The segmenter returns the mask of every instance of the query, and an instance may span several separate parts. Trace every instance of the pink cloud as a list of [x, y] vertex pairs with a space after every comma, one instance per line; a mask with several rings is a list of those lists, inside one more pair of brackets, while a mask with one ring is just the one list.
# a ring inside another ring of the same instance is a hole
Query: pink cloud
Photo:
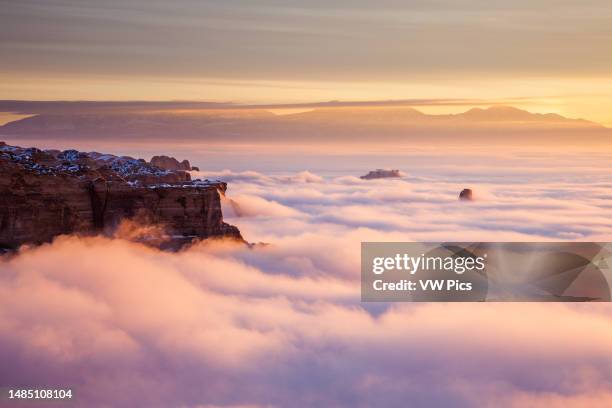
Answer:
[[[419, 401], [433, 398], [432, 382], [436, 384], [441, 404], [478, 405], [489, 398], [502, 398], [510, 407], [523, 401], [539, 405], [548, 400], [586, 401], [586, 392], [611, 385], [612, 315], [605, 306], [549, 304], [396, 304], [373, 313], [358, 302], [358, 282], [346, 275], [341, 264], [320, 264], [329, 270], [297, 277], [291, 270], [292, 259], [317, 259], [317, 251], [306, 246], [271, 250], [267, 246], [253, 249], [231, 244], [200, 244], [179, 253], [168, 253], [118, 239], [65, 237], [41, 248], [27, 249], [3, 263], [0, 281], [0, 326], [4, 334], [0, 346], [7, 369], [0, 371], [3, 383], [26, 378], [74, 385], [87, 405], [128, 406], [137, 398], [149, 406], [182, 405], [227, 405], [284, 406], [296, 404], [351, 405], [357, 397], [365, 406], [381, 400], [387, 406], [401, 406], [409, 392]], [[270, 272], [263, 260], [250, 258], [252, 254], [284, 267]], [[39, 362], [36, 376], [30, 372], [35, 360]], [[122, 389], [122, 395], [109, 392], [113, 389]], [[239, 385], [242, 393], [229, 391]], [[303, 245], [314, 238], [304, 236]], [[316, 385], [327, 378], [325, 386]]]
[[[178, 253], [164, 252], [124, 240], [135, 233], [129, 227], [113, 239], [65, 237], [38, 248], [23, 248], [18, 255], [0, 260], [0, 384], [72, 385], [82, 406], [153, 407], [385, 406], [403, 408], [408, 400], [415, 406], [607, 406], [612, 385], [612, 313], [608, 304], [364, 304], [359, 301], [359, 254], [361, 241], [538, 240], [609, 240], [612, 235], [609, 183], [603, 176], [585, 181], [549, 179], [553, 171], [540, 171], [505, 168], [503, 182], [443, 177], [434, 172], [427, 177], [407, 176], [398, 180], [361, 180], [353, 176], [320, 176], [313, 173], [275, 174], [248, 172], [198, 173], [211, 178], [219, 176], [231, 182], [224, 208], [227, 221], [239, 226], [247, 240], [267, 243], [251, 247], [225, 242], [202, 242]], [[456, 196], [463, 187], [474, 187], [478, 200], [461, 204]], [[494, 164], [478, 164], [478, 172], [503, 173]], [[232, 212], [230, 199], [237, 202], [243, 213]]]

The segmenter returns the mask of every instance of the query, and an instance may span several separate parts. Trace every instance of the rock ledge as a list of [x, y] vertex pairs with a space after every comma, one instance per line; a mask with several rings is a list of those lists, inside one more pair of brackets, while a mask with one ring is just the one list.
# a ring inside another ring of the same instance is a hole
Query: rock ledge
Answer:
[[162, 169], [142, 159], [91, 152], [47, 150], [10, 146], [0, 141], [0, 248], [14, 249], [23, 244], [38, 244], [51, 241], [54, 237], [63, 234], [113, 234], [122, 223], [128, 221], [141, 225], [152, 226], [163, 233], [165, 238], [159, 246], [177, 248], [196, 239], [217, 238], [230, 238], [243, 241], [240, 231], [235, 227], [224, 222], [221, 209], [221, 195], [225, 193], [227, 184], [219, 180], [192, 180], [187, 171]]

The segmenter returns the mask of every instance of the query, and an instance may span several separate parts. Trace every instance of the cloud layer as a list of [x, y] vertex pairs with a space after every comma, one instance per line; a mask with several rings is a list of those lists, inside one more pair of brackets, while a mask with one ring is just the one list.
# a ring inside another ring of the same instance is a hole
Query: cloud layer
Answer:
[[[204, 177], [222, 177], [231, 183], [224, 205], [228, 221], [239, 226], [249, 241], [267, 243], [251, 247], [221, 242], [200, 243], [179, 253], [163, 252], [121, 239], [64, 237], [38, 248], [23, 248], [18, 255], [0, 260], [0, 384], [5, 385], [39, 385], [72, 386], [82, 406], [218, 407], [321, 406], [339, 407], [472, 406], [538, 407], [543, 406], [609, 406], [612, 402], [612, 310], [607, 304], [360, 304], [359, 299], [359, 242], [367, 240], [609, 240], [612, 235], [610, 193], [611, 182], [601, 168], [563, 173], [506, 168], [502, 180], [490, 181], [502, 170], [488, 165], [488, 180], [474, 178], [480, 171], [453, 178], [444, 173], [410, 174], [401, 179], [365, 181], [348, 175], [322, 176], [308, 172], [293, 174], [265, 174], [254, 172], [200, 173]], [[458, 202], [457, 195], [462, 187], [473, 187], [477, 200], [472, 203]]]

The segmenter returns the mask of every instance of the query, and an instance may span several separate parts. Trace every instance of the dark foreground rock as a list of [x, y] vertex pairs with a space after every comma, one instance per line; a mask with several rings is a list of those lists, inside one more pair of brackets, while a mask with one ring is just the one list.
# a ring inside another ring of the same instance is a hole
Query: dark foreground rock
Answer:
[[237, 228], [224, 222], [221, 209], [221, 195], [225, 193], [227, 185], [222, 181], [191, 180], [187, 172], [165, 170], [139, 159], [96, 153], [86, 153], [70, 150], [61, 152], [52, 150], [44, 151], [33, 148], [26, 149], [0, 144], [0, 247], [13, 249], [28, 243], [38, 244], [50, 241], [56, 236], [63, 234], [113, 234], [121, 223], [128, 221], [145, 226], [153, 226], [162, 231], [170, 243], [166, 242], [165, 246], [176, 247], [195, 239], [218, 238], [226, 237], [242, 241], [241, 234]]

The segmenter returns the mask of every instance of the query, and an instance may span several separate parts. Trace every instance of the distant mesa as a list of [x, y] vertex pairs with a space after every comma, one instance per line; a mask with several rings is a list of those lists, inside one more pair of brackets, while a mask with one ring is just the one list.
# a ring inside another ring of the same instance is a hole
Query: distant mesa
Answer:
[[377, 169], [373, 171], [371, 171], [365, 175], [360, 177], [361, 179], [368, 180], [372, 179], [391, 178], [397, 178], [401, 177], [400, 171], [396, 169], [390, 170], [381, 169]]
[[472, 189], [466, 188], [461, 191], [459, 195], [459, 200], [464, 201], [472, 201], [474, 200], [473, 193]]
[[175, 158], [163, 155], [159, 156], [153, 156], [150, 162], [152, 166], [155, 166], [164, 170], [175, 171], [181, 170], [183, 171], [200, 170], [196, 167], [192, 167], [188, 160], [184, 160], [180, 162]]

